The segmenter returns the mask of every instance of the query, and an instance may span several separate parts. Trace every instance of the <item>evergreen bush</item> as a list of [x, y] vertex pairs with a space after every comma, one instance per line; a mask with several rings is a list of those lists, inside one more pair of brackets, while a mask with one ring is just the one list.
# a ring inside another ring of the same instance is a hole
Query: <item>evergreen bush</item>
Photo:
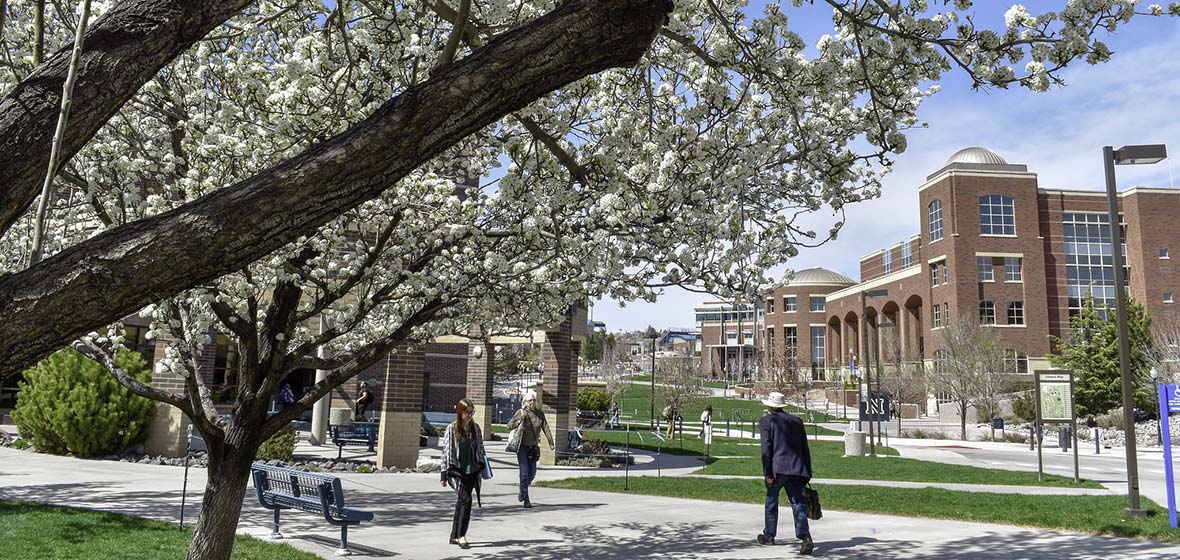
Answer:
[[[72, 349], [63, 349], [24, 372], [24, 381], [20, 382], [17, 403], [12, 416], [22, 436], [27, 439], [39, 450], [54, 454], [71, 454], [82, 457], [121, 452], [145, 440], [154, 409], [153, 401], [132, 393], [121, 385], [101, 365]], [[145, 384], [151, 382], [151, 371], [146, 361], [137, 353], [124, 349], [116, 355], [116, 362], [128, 375]]]
[[259, 448], [257, 455], [257, 459], [272, 460], [276, 459], [284, 461], [290, 460], [292, 456], [299, 438], [294, 425], [288, 425], [274, 434], [264, 442]]
[[605, 413], [610, 408], [611, 402], [610, 394], [603, 390], [592, 388], [585, 388], [578, 392], [576, 399], [576, 405], [579, 410], [586, 411], [593, 411]]

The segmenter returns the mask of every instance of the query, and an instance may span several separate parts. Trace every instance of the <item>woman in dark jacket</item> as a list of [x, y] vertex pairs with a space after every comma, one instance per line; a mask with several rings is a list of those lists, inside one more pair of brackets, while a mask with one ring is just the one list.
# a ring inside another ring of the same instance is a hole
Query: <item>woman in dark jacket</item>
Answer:
[[442, 486], [450, 484], [456, 489], [457, 498], [450, 539], [450, 544], [456, 544], [465, 549], [469, 546], [466, 536], [471, 514], [472, 500], [472, 490], [478, 495], [481, 477], [487, 458], [479, 426], [473, 422], [475, 408], [471, 401], [465, 398], [459, 401], [456, 414], [458, 418], [447, 427], [443, 442], [442, 467]]

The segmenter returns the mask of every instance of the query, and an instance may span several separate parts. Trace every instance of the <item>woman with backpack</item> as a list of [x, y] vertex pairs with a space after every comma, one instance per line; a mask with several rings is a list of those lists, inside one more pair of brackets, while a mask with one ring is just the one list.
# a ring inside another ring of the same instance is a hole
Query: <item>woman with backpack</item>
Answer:
[[537, 466], [540, 456], [540, 434], [544, 434], [551, 451], [555, 451], [555, 444], [545, 417], [537, 405], [537, 393], [530, 389], [524, 396], [522, 408], [516, 412], [507, 425], [508, 430], [521, 429], [520, 442], [517, 452], [519, 471], [519, 486], [518, 501], [523, 502], [524, 508], [531, 508], [532, 504], [529, 498], [528, 489], [537, 474]]
[[479, 426], [473, 421], [475, 410], [473, 403], [466, 397], [458, 402], [456, 409], [456, 420], [448, 425], [443, 441], [442, 466], [442, 486], [450, 485], [456, 490], [457, 498], [449, 542], [465, 549], [469, 547], [466, 535], [471, 515], [472, 495], [474, 490], [478, 501], [481, 478], [485, 471], [487, 459]]

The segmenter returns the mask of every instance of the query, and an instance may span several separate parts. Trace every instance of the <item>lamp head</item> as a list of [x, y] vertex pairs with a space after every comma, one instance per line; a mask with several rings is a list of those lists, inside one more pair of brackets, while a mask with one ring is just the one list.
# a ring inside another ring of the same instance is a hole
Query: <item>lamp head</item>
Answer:
[[1163, 144], [1153, 144], [1151, 145], [1134, 145], [1124, 146], [1119, 148], [1113, 152], [1114, 162], [1117, 165], [1129, 165], [1152, 164], [1157, 163], [1167, 158], [1166, 146]]

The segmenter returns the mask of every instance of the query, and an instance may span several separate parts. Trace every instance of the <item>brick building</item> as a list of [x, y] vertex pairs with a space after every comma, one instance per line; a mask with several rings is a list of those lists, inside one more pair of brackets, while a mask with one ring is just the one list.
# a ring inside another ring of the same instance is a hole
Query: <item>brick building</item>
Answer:
[[[865, 255], [860, 261], [859, 283], [823, 268], [798, 271], [792, 279], [769, 290], [758, 304], [740, 304], [747, 322], [740, 336], [733, 317], [722, 327], [719, 303], [696, 308], [704, 349], [714, 349], [714, 363], [727, 364], [722, 355], [763, 363], [792, 363], [802, 374], [829, 381], [845, 379], [851, 364], [861, 365], [857, 357], [881, 355], [905, 362], [933, 364], [942, 354], [943, 330], [965, 315], [993, 327], [1008, 351], [1010, 371], [1020, 375], [1048, 366], [1049, 336], [1068, 337], [1069, 321], [1088, 293], [1100, 304], [1114, 305], [1115, 287], [1106, 201], [1104, 191], [1043, 188], [1026, 165], [1010, 164], [990, 150], [969, 147], [954, 154], [917, 189], [918, 234]], [[1118, 193], [1131, 297], [1145, 305], [1156, 326], [1175, 324], [1180, 280], [1171, 263], [1170, 250], [1180, 247], [1180, 190], [1136, 187]]]

